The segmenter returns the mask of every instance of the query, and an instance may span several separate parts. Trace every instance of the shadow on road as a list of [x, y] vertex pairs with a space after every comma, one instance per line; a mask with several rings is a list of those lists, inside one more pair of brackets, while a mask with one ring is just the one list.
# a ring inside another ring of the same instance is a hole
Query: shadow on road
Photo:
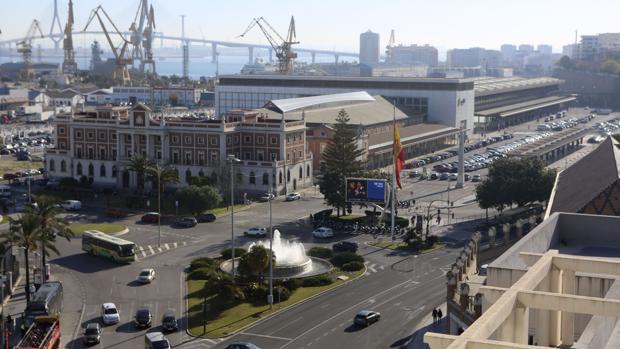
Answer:
[[358, 325], [354, 324], [352, 324], [350, 325], [344, 329], [344, 332], [351, 333], [360, 331], [363, 329], [365, 329], [365, 327]]
[[139, 287], [147, 285], [148, 284], [145, 284], [141, 283], [136, 280], [133, 280], [128, 283], [127, 282], [127, 286], [132, 287]]
[[51, 261], [51, 263], [56, 264], [65, 268], [79, 272], [89, 274], [124, 266], [99, 257], [93, 256], [86, 253], [81, 254], [76, 254], [59, 257]]
[[143, 330], [142, 328], [138, 328], [135, 326], [133, 321], [129, 321], [116, 327], [115, 332], [126, 333], [135, 333], [139, 332]]

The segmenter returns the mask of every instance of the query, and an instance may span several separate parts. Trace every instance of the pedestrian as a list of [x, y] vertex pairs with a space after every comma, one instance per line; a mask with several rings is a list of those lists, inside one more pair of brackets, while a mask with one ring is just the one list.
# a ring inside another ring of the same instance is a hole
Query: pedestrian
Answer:
[[13, 330], [13, 321], [11, 316], [10, 313], [7, 317], [7, 326], [9, 330], [9, 332], [12, 332]]
[[20, 327], [21, 337], [24, 337], [26, 333], [27, 329], [26, 327], [25, 320], [23, 317], [21, 323]]
[[29, 289], [30, 297], [32, 298], [34, 295], [36, 291], [36, 286], [35, 288], [34, 284], [30, 284]]
[[436, 308], [433, 308], [432, 313], [433, 320], [433, 324], [434, 324], [438, 321], [437, 320], [438, 313]]
[[440, 322], [443, 315], [441, 309], [438, 309], [437, 314], [437, 320], [438, 324]]

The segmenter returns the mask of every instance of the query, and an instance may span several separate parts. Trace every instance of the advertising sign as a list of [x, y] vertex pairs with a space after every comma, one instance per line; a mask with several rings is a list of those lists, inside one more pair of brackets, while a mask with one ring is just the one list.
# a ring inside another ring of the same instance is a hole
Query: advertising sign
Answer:
[[387, 185], [385, 180], [352, 178], [346, 178], [346, 184], [347, 188], [346, 195], [346, 201], [351, 203], [362, 202], [385, 203]]

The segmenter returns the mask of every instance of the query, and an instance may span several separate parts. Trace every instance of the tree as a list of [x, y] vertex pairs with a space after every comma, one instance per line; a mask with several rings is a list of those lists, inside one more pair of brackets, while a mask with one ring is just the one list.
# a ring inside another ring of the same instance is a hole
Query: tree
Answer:
[[[26, 304], [30, 303], [30, 277], [29, 252], [37, 249], [39, 243], [41, 228], [39, 219], [33, 211], [27, 210], [17, 219], [14, 219], [9, 217], [10, 229], [0, 234], [0, 238], [6, 243], [21, 247], [24, 251], [24, 255], [26, 274]], [[51, 248], [55, 251], [55, 246]]]
[[218, 207], [222, 200], [222, 198], [218, 191], [213, 187], [208, 186], [204, 187], [199, 187], [191, 185], [176, 192], [176, 199], [178, 200], [181, 207], [195, 215], [198, 215], [207, 210]]
[[322, 155], [325, 165], [319, 180], [319, 184], [320, 192], [324, 195], [326, 204], [333, 206], [337, 209], [337, 215], [340, 216], [340, 210], [345, 210], [347, 205], [345, 199], [345, 178], [360, 176], [363, 169], [362, 162], [358, 159], [363, 155], [363, 150], [358, 147], [358, 132], [355, 126], [348, 123], [350, 119], [346, 112], [343, 108], [338, 114], [334, 128], [334, 133]]
[[49, 255], [49, 250], [53, 251], [57, 254], [59, 254], [56, 249], [50, 249], [49, 246], [55, 246], [55, 243], [50, 238], [53, 233], [57, 236], [63, 237], [69, 242], [74, 235], [74, 234], [63, 219], [56, 216], [63, 211], [57, 206], [58, 201], [52, 197], [48, 196], [39, 196], [36, 201], [37, 205], [36, 205], [33, 213], [38, 217], [40, 226], [40, 233], [39, 235], [42, 260], [42, 270], [45, 271], [46, 260]]
[[145, 177], [149, 170], [153, 166], [152, 162], [145, 157], [139, 154], [137, 154], [131, 158], [130, 163], [128, 167], [129, 170], [135, 172], [137, 177], [137, 185], [139, 194], [143, 194], [144, 191]]
[[161, 167], [155, 163], [155, 165], [151, 164], [151, 166], [147, 168], [146, 172], [148, 179], [152, 186], [157, 186], [159, 182], [159, 189], [160, 193], [165, 192], [166, 186], [167, 184], [176, 183], [178, 182], [178, 173], [176, 169], [171, 166], [167, 166]]
[[610, 59], [601, 65], [601, 71], [606, 73], [613, 74], [617, 73], [620, 69], [620, 63], [612, 59]]
[[[257, 245], [252, 247], [249, 251], [240, 258], [238, 268], [240, 274], [249, 277], [256, 276], [258, 283], [262, 282], [264, 273], [268, 271], [269, 267], [269, 250], [260, 245]], [[273, 267], [275, 267], [275, 253], [273, 256]]]
[[564, 69], [570, 70], [571, 69], [575, 66], [569, 56], [562, 56], [558, 62], [556, 64], [560, 67]]
[[203, 176], [191, 176], [189, 179], [188, 183], [189, 185], [193, 185], [201, 187], [206, 186], [215, 186], [216, 184], [214, 181], [211, 177]]

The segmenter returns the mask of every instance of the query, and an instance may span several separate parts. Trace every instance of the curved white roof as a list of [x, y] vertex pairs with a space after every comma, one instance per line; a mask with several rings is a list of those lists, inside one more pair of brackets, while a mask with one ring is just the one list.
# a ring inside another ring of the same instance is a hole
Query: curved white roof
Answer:
[[301, 109], [311, 107], [333, 103], [346, 102], [374, 102], [376, 99], [364, 91], [343, 93], [307, 97], [272, 100], [268, 102], [263, 107], [280, 113], [284, 113]]

